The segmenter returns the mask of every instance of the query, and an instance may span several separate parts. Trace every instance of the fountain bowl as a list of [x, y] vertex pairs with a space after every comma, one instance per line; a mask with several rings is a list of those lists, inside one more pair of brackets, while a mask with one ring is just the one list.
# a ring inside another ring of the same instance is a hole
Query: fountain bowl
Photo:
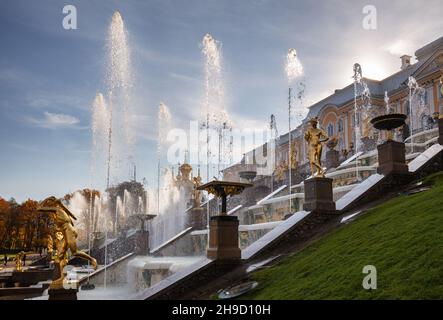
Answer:
[[405, 114], [393, 113], [395, 114], [389, 114], [378, 116], [372, 119], [371, 118], [371, 123], [376, 129], [383, 130], [392, 130], [397, 128], [400, 127], [405, 124], [405, 121], [407, 117]]

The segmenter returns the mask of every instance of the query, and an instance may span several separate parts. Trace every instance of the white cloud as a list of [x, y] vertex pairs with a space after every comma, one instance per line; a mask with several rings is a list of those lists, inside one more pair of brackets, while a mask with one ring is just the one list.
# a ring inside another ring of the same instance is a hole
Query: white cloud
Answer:
[[29, 120], [30, 122], [39, 127], [50, 129], [66, 128], [70, 128], [83, 129], [77, 125], [80, 123], [79, 119], [73, 116], [65, 114], [59, 113], [44, 112], [44, 117], [39, 119], [30, 117]]
[[397, 39], [396, 41], [390, 42], [381, 48], [383, 49], [383, 50], [388, 52], [393, 55], [400, 56], [404, 54], [408, 54], [412, 56], [414, 52], [417, 48], [411, 41], [409, 41], [402, 39]]

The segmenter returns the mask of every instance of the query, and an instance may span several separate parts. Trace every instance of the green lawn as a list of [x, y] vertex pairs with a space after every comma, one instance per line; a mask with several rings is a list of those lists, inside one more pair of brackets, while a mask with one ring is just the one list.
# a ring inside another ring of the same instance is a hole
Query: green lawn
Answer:
[[[373, 209], [369, 212], [312, 244], [303, 250], [283, 260], [274, 267], [256, 272], [252, 277], [260, 283], [256, 290], [241, 299], [443, 299], [443, 171], [426, 179], [434, 183], [431, 190], [408, 196], [399, 196]], [[377, 269], [377, 290], [365, 290], [362, 286], [364, 275], [361, 271], [365, 265], [374, 265]]]

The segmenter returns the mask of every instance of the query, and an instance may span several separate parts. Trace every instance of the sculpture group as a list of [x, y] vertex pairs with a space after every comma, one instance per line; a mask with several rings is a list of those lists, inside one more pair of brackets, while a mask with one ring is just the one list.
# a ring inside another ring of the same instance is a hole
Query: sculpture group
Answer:
[[74, 228], [74, 221], [76, 218], [60, 200], [54, 197], [50, 197], [40, 202], [38, 209], [39, 212], [50, 214], [52, 217], [54, 222], [48, 238], [48, 253], [52, 258], [55, 265], [56, 271], [60, 276], [51, 282], [51, 288], [62, 288], [64, 278], [63, 269], [68, 263], [68, 252], [69, 250], [72, 256], [82, 258], [89, 261], [94, 269], [98, 268], [96, 260], [84, 252], [78, 250], [76, 241], [77, 237], [77, 233]]

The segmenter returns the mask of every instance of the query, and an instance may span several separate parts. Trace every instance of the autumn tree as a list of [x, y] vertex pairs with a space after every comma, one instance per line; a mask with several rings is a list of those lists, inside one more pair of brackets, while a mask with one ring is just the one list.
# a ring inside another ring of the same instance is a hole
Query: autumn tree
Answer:
[[0, 248], [5, 249], [8, 236], [8, 227], [10, 223], [11, 213], [11, 207], [8, 201], [0, 197]]

